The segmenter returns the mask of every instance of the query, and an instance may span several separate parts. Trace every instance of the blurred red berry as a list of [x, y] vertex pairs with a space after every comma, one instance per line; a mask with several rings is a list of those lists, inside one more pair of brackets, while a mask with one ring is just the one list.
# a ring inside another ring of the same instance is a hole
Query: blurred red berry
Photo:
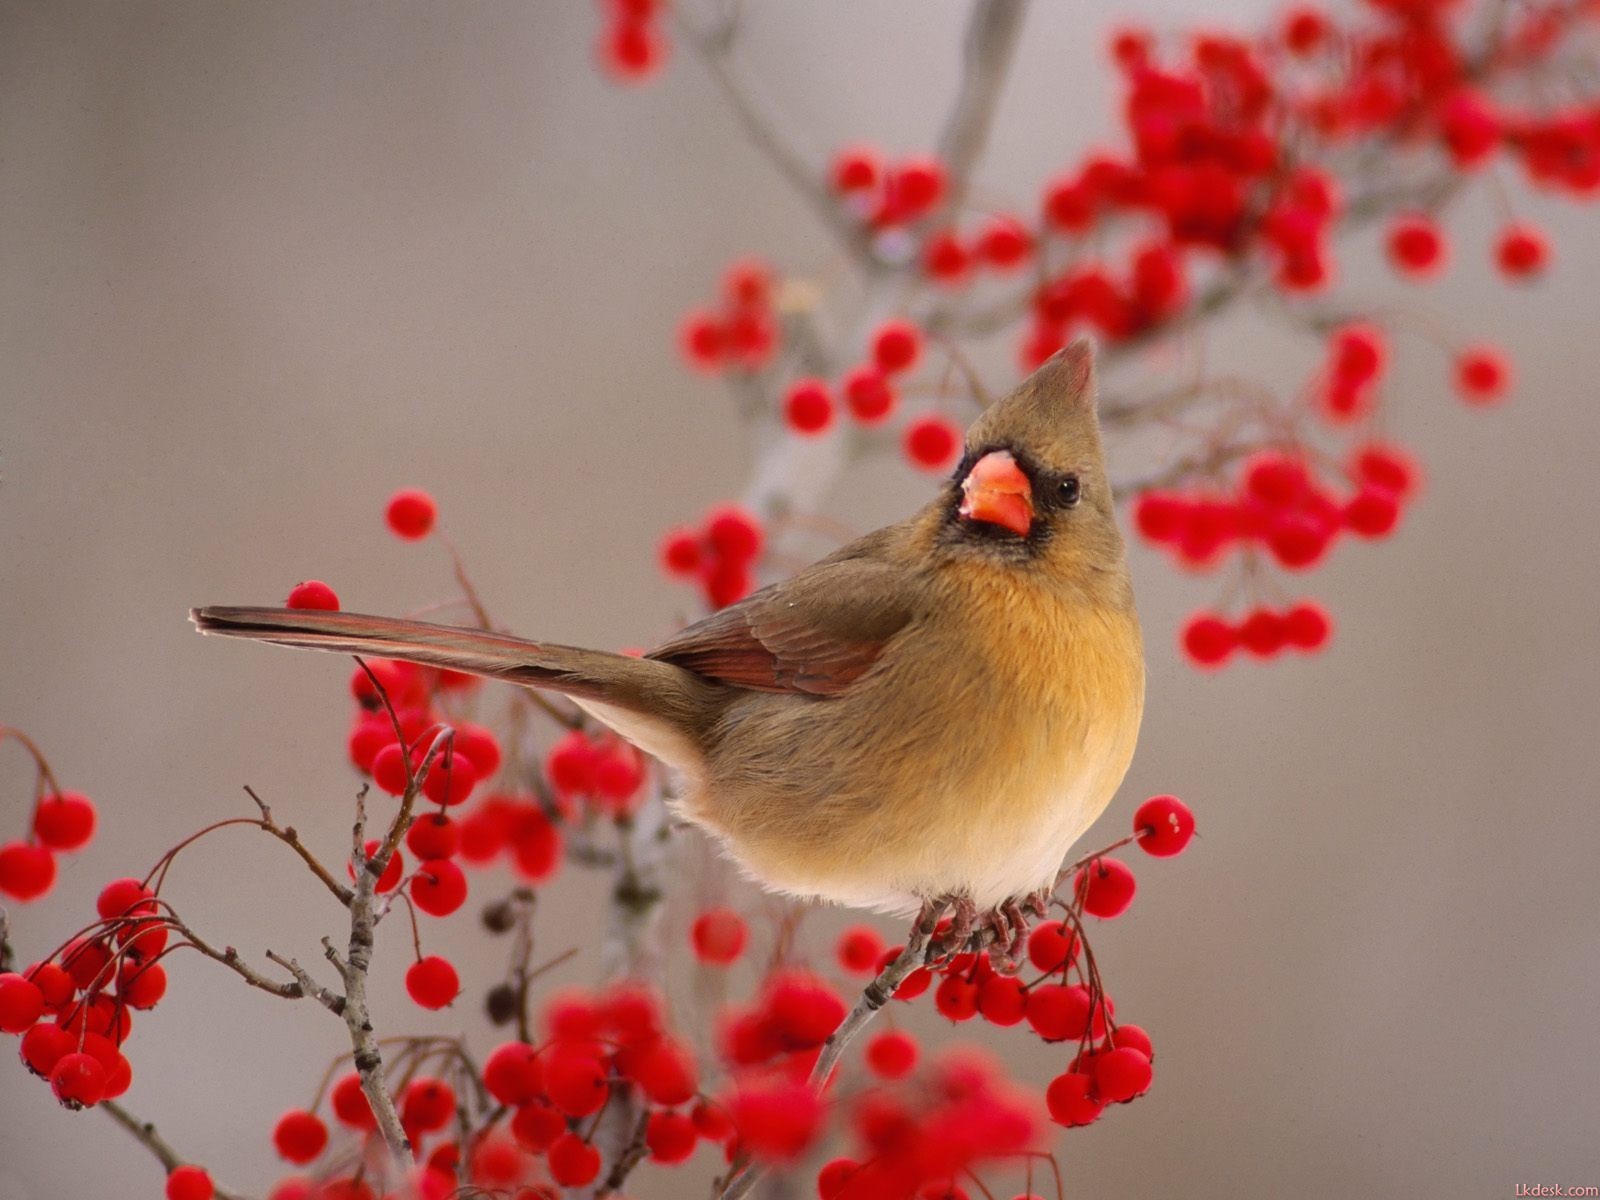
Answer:
[[747, 564], [759, 558], [764, 547], [764, 532], [761, 523], [754, 515], [735, 505], [727, 505], [714, 510], [707, 515], [705, 527], [706, 541], [718, 557], [740, 564]]
[[906, 428], [903, 445], [906, 456], [912, 465], [929, 472], [942, 472], [955, 462], [961, 443], [961, 431], [949, 418], [937, 415], [925, 415], [914, 420]]
[[601, 1156], [598, 1150], [584, 1141], [575, 1132], [568, 1132], [559, 1136], [548, 1151], [547, 1163], [552, 1179], [560, 1186], [570, 1188], [582, 1187], [592, 1182], [600, 1174]]
[[598, 48], [598, 57], [603, 68], [612, 78], [625, 83], [635, 83], [647, 80], [661, 69], [667, 59], [668, 43], [654, 21], [624, 18], [611, 23], [602, 34]]
[[290, 592], [286, 601], [286, 608], [295, 609], [337, 611], [340, 606], [338, 597], [330, 586], [320, 580], [309, 580], [297, 584]]
[[1461, 353], [1456, 362], [1456, 388], [1461, 398], [1467, 403], [1480, 406], [1489, 405], [1503, 398], [1510, 385], [1510, 368], [1508, 362], [1500, 352], [1487, 346], [1474, 346]]
[[702, 566], [702, 547], [700, 537], [692, 530], [679, 528], [671, 531], [662, 539], [659, 553], [661, 564], [668, 575], [679, 578], [694, 578]]
[[743, 918], [736, 912], [727, 908], [718, 907], [705, 910], [694, 921], [691, 932], [691, 940], [697, 959], [712, 965], [725, 966], [735, 962], [742, 955], [748, 940], [748, 928]]
[[1445, 242], [1442, 234], [1431, 218], [1423, 215], [1413, 215], [1397, 219], [1391, 226], [1388, 235], [1388, 249], [1390, 260], [1396, 268], [1404, 273], [1419, 277], [1436, 273], [1445, 263]]
[[825, 431], [833, 422], [835, 405], [831, 392], [822, 379], [804, 378], [792, 382], [784, 398], [784, 419], [792, 430], [803, 435], [813, 435]]
[[848, 409], [855, 420], [864, 425], [876, 425], [887, 419], [895, 405], [896, 393], [882, 369], [874, 365], [861, 365], [850, 370], [840, 383]]
[[1285, 634], [1282, 619], [1278, 613], [1266, 607], [1259, 607], [1248, 614], [1238, 627], [1239, 643], [1248, 651], [1258, 657], [1266, 658], [1277, 654], [1284, 646]]
[[881, 173], [880, 158], [875, 150], [863, 146], [852, 146], [840, 151], [835, 157], [831, 169], [831, 184], [835, 191], [845, 194], [870, 190], [877, 186]]
[[29, 902], [46, 894], [53, 885], [56, 875], [56, 862], [49, 849], [41, 845], [33, 845], [17, 841], [0, 846], [0, 893], [20, 902]]
[[34, 820], [34, 833], [41, 844], [54, 851], [67, 852], [79, 850], [91, 840], [96, 826], [97, 815], [94, 807], [87, 797], [79, 793], [68, 791], [50, 795], [41, 800], [36, 810]]
[[435, 501], [427, 492], [413, 489], [397, 491], [389, 500], [386, 512], [387, 523], [392, 532], [401, 539], [414, 540], [426, 537], [434, 528], [437, 512]]
[[304, 1165], [316, 1159], [327, 1145], [329, 1135], [327, 1127], [320, 1117], [309, 1111], [296, 1109], [283, 1113], [274, 1128], [273, 1139], [275, 1150], [284, 1160], [297, 1165]]
[[1496, 261], [1502, 273], [1511, 278], [1526, 278], [1539, 274], [1547, 264], [1549, 253], [1548, 243], [1541, 230], [1529, 225], [1510, 225], [1500, 233], [1496, 246]]
[[1325, 609], [1312, 601], [1301, 601], [1289, 609], [1284, 615], [1285, 635], [1288, 644], [1298, 649], [1310, 652], [1321, 649], [1327, 642], [1331, 633], [1331, 621]]
[[996, 216], [989, 219], [978, 233], [973, 247], [975, 256], [995, 270], [1008, 271], [1018, 268], [1025, 263], [1032, 249], [1031, 237], [1019, 220], [1008, 216]]
[[1226, 661], [1238, 644], [1238, 635], [1234, 628], [1214, 615], [1202, 613], [1190, 618], [1183, 629], [1182, 640], [1184, 651], [1195, 664], [1203, 666], [1217, 666]]
[[916, 364], [921, 352], [921, 335], [916, 326], [905, 320], [889, 320], [879, 326], [872, 338], [872, 353], [874, 362], [885, 374], [893, 376], [908, 370]]
[[1399, 520], [1400, 506], [1397, 498], [1389, 489], [1368, 485], [1359, 490], [1345, 505], [1343, 515], [1344, 526], [1358, 536], [1375, 539], [1384, 537], [1393, 532]]
[[915, 1038], [911, 1034], [897, 1030], [887, 1030], [871, 1036], [865, 1048], [865, 1060], [872, 1073], [882, 1079], [893, 1080], [904, 1078], [914, 1070], [919, 1056], [919, 1048]]
[[703, 309], [690, 312], [680, 327], [679, 344], [686, 362], [694, 369], [706, 372], [715, 372], [724, 366], [729, 346], [725, 327], [717, 314]]
[[880, 934], [869, 926], [857, 925], [844, 930], [836, 944], [835, 953], [840, 966], [848, 972], [859, 974], [874, 973], [885, 948], [884, 940]]
[[168, 1174], [165, 1192], [167, 1200], [211, 1200], [215, 1193], [213, 1181], [207, 1172], [198, 1166], [183, 1165], [175, 1168]]

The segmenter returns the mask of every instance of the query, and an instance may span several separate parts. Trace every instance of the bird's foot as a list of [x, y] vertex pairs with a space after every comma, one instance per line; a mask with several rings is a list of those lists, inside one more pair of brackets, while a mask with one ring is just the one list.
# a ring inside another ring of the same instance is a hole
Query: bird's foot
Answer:
[[1009, 972], [1017, 964], [1029, 933], [1029, 920], [1024, 908], [1024, 903], [1013, 897], [985, 915], [984, 926], [992, 938], [987, 949], [995, 966]]
[[966, 947], [979, 923], [980, 915], [971, 897], [963, 894], [945, 896], [934, 902], [941, 912], [948, 909], [948, 926], [934, 935], [929, 941], [924, 961], [930, 965], [941, 960], [951, 957]]

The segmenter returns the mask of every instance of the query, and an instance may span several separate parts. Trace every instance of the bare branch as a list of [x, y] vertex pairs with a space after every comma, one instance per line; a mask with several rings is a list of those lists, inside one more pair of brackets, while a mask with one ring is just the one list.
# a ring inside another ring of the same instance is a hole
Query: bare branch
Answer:
[[938, 144], [938, 153], [949, 174], [945, 211], [959, 211], [970, 185], [971, 175], [986, 146], [1001, 93], [1013, 59], [1027, 7], [1027, 0], [974, 0], [965, 35], [962, 83]]

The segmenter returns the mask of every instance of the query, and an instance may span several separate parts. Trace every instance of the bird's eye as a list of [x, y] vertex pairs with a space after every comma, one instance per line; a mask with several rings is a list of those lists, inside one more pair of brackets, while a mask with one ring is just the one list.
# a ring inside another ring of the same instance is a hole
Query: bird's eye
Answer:
[[1080, 481], [1076, 475], [1070, 475], [1062, 479], [1058, 486], [1058, 496], [1061, 503], [1069, 507], [1077, 504], [1081, 495]]

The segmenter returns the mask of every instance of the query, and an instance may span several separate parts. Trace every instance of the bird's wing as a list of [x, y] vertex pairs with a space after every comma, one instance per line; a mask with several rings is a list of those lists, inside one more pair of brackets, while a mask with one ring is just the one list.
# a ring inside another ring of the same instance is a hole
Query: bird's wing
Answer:
[[722, 610], [689, 627], [647, 655], [726, 684], [754, 690], [836, 696], [871, 669], [889, 643], [915, 616], [917, 590], [905, 569], [873, 558], [835, 556]]

